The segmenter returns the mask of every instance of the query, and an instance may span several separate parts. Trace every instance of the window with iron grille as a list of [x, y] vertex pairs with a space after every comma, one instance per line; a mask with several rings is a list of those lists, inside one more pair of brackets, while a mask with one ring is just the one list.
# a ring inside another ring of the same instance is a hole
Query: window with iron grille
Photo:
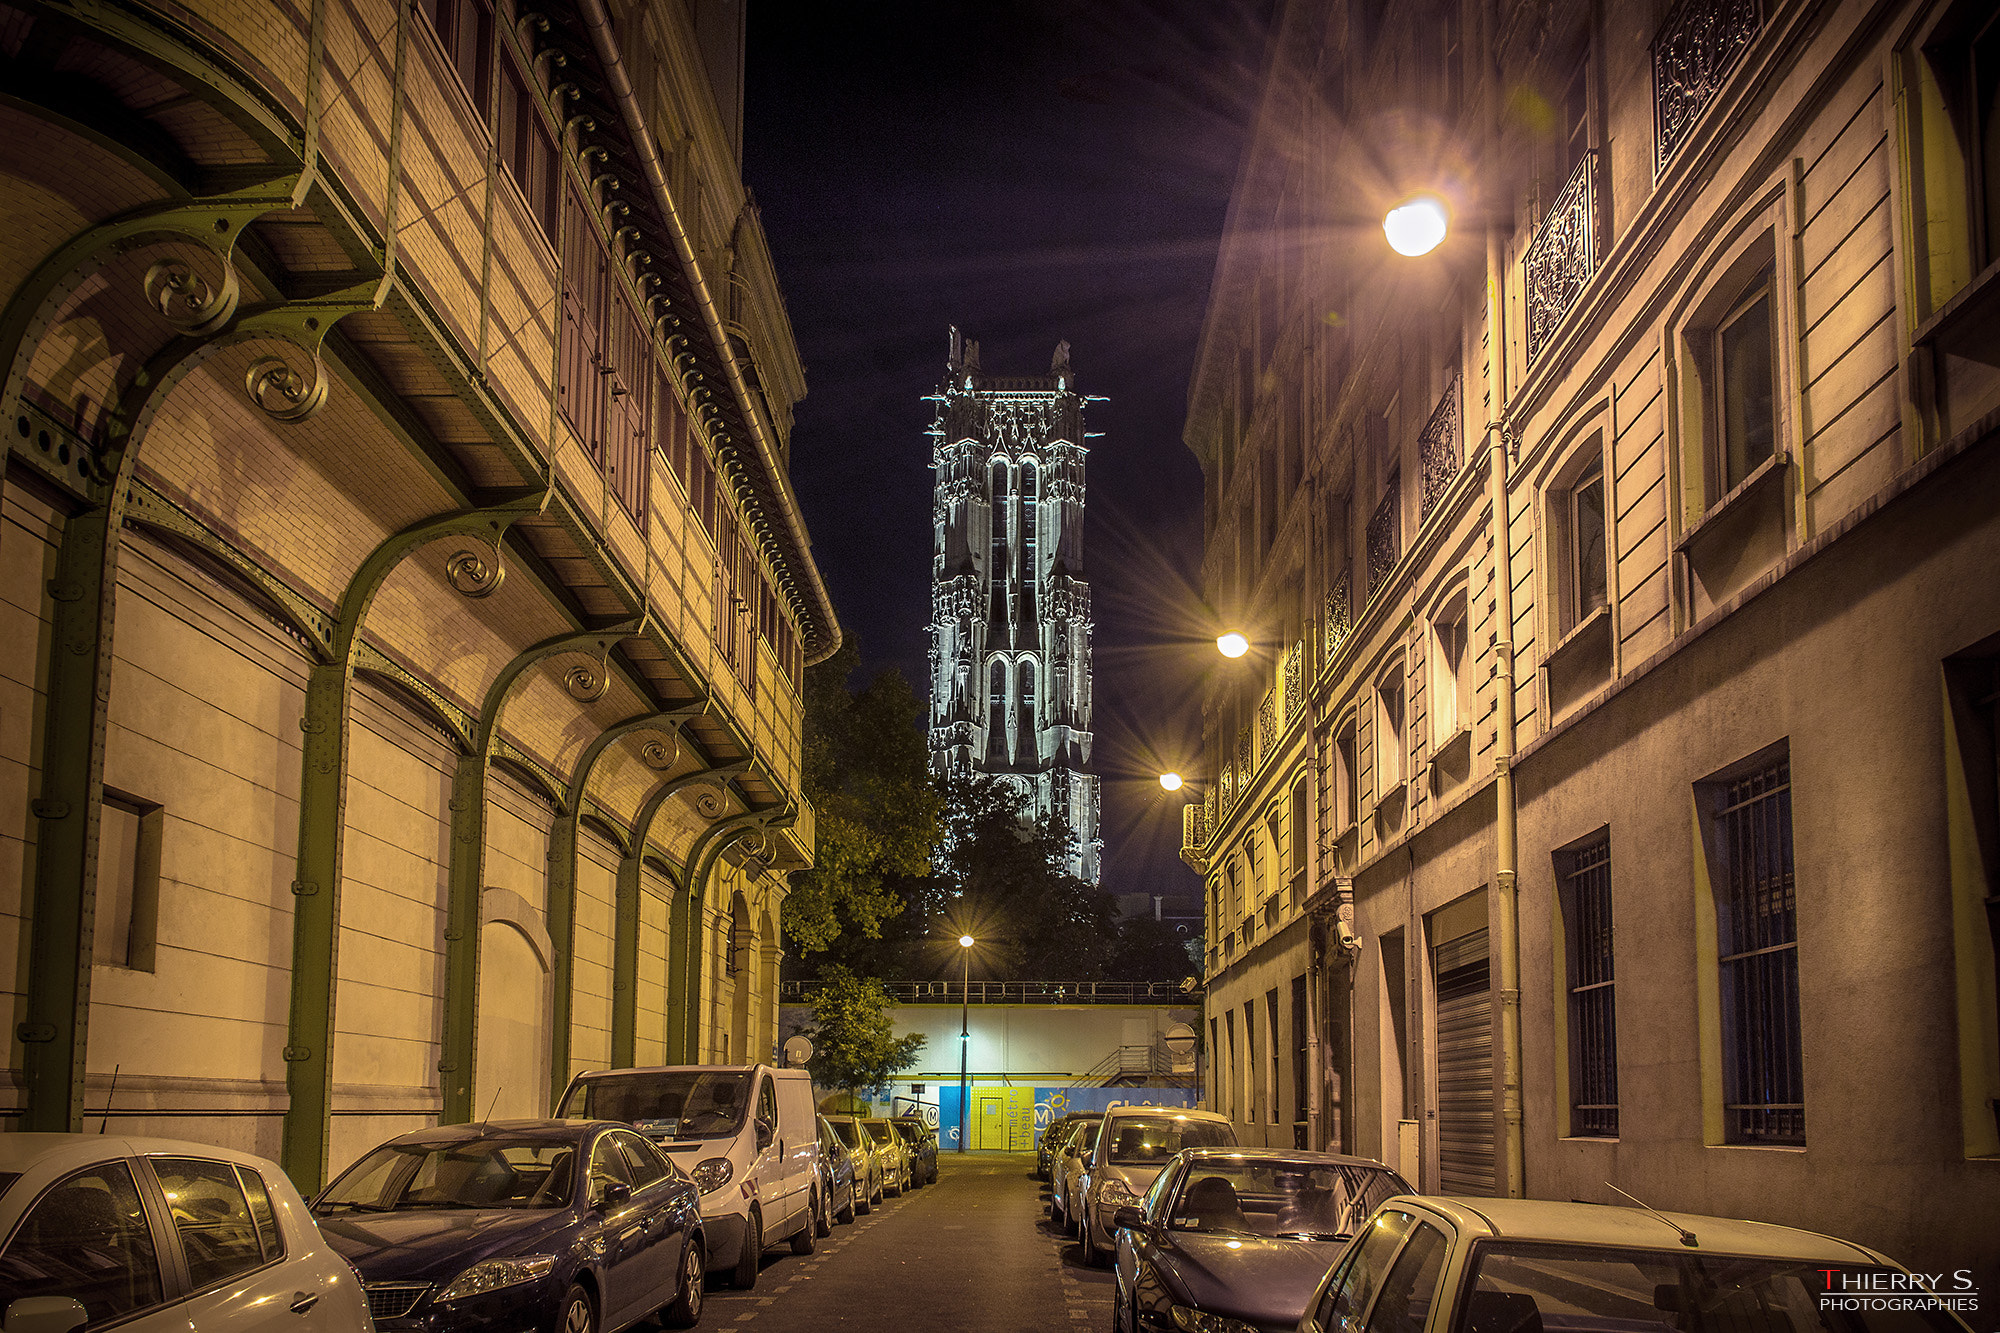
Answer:
[[1566, 943], [1569, 1065], [1570, 1135], [1576, 1137], [1617, 1137], [1619, 1130], [1610, 843], [1607, 830], [1555, 855], [1555, 865]]
[[1789, 753], [1783, 744], [1745, 767], [1700, 785], [1708, 818], [1709, 852], [1715, 900], [1722, 1049], [1725, 1142], [1803, 1145], [1805, 1126]]

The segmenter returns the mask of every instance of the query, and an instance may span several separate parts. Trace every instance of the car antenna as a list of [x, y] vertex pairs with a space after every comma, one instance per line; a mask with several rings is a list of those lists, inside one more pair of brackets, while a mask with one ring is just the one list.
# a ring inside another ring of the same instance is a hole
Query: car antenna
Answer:
[[100, 1137], [108, 1131], [108, 1124], [120, 1069], [123, 1065], [115, 1064], [100, 1126]]
[[489, 1101], [488, 1113], [480, 1121], [482, 1133], [487, 1130], [492, 1112], [496, 1105], [503, 1086], [496, 1086], [495, 1093]]
[[1695, 1233], [1682, 1227], [1665, 1214], [1649, 1206], [1635, 1196], [1606, 1181], [1606, 1186], [1627, 1199], [1643, 1211], [1655, 1217], [1678, 1233], [1682, 1245], [1690, 1247], [1698, 1246], [1699, 1242]]

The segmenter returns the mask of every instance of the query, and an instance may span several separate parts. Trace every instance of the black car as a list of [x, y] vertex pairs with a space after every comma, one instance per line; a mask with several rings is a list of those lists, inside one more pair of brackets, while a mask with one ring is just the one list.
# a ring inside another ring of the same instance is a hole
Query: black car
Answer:
[[1113, 1333], [1177, 1333], [1190, 1329], [1293, 1329], [1345, 1243], [1382, 1201], [1410, 1188], [1396, 1172], [1369, 1159], [1303, 1151], [1217, 1147], [1184, 1149], [1167, 1162], [1141, 1205], [1119, 1209]]
[[698, 1189], [660, 1150], [628, 1127], [601, 1121], [519, 1120], [435, 1127], [394, 1138], [361, 1158], [316, 1196], [311, 1209], [327, 1241], [358, 1271], [378, 1330], [428, 1333], [610, 1333], [655, 1317], [683, 1328], [699, 1319], [705, 1272]]
[[817, 1233], [822, 1236], [830, 1234], [832, 1222], [847, 1224], [855, 1221], [858, 1201], [863, 1184], [856, 1176], [858, 1162], [832, 1124], [823, 1115], [816, 1117], [820, 1149], [818, 1166], [820, 1182], [821, 1216], [816, 1223]]
[[938, 1177], [938, 1141], [935, 1131], [920, 1118], [915, 1116], [892, 1117], [889, 1123], [903, 1140], [910, 1162], [910, 1174], [913, 1187], [920, 1188], [925, 1184], [935, 1182]]

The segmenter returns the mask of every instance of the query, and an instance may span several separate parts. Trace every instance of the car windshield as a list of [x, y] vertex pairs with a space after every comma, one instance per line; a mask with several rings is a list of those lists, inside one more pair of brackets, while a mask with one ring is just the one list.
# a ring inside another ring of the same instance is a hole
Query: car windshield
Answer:
[[1910, 1276], [1883, 1268], [1812, 1261], [1690, 1254], [1681, 1248], [1653, 1250], [1510, 1244], [1481, 1246], [1475, 1257], [1470, 1294], [1459, 1311], [1456, 1333], [1477, 1329], [1542, 1327], [1550, 1333], [1721, 1333], [1725, 1330], [1786, 1329], [1796, 1333], [1962, 1333], [1962, 1328], [1942, 1307], [1952, 1292], [1912, 1290]]
[[1226, 1123], [1168, 1115], [1119, 1118], [1115, 1121], [1115, 1137], [1110, 1145], [1109, 1160], [1113, 1165], [1158, 1166], [1185, 1147], [1235, 1146], [1233, 1133]]
[[891, 1143], [896, 1139], [895, 1131], [884, 1121], [871, 1121], [863, 1122], [867, 1133], [878, 1143]]
[[1368, 1166], [1264, 1159], [1204, 1158], [1190, 1164], [1168, 1215], [1168, 1229], [1176, 1231], [1333, 1241], [1347, 1239], [1381, 1202], [1396, 1194], [1411, 1192], [1411, 1187], [1392, 1171]]
[[566, 1098], [561, 1112], [562, 1118], [614, 1120], [626, 1123], [655, 1139], [693, 1140], [731, 1137], [741, 1129], [747, 1108], [750, 1076], [747, 1071], [677, 1070], [602, 1075], [583, 1080]]
[[313, 1211], [322, 1214], [343, 1211], [382, 1212], [431, 1209], [559, 1208], [572, 1200], [576, 1141], [496, 1138], [438, 1144], [385, 1144], [348, 1169], [314, 1201]]
[[831, 1122], [836, 1133], [845, 1145], [852, 1149], [862, 1147], [865, 1136], [855, 1122], [850, 1120]]

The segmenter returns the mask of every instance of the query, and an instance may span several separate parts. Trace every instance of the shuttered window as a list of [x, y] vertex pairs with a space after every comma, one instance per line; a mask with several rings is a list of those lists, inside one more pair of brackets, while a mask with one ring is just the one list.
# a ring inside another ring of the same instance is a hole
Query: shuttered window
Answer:
[[1433, 960], [1436, 993], [1437, 1059], [1437, 1113], [1439, 1152], [1439, 1191], [1444, 1194], [1492, 1195], [1495, 1183], [1495, 1126], [1492, 1055], [1492, 1008], [1487, 931], [1483, 928], [1434, 947]]

